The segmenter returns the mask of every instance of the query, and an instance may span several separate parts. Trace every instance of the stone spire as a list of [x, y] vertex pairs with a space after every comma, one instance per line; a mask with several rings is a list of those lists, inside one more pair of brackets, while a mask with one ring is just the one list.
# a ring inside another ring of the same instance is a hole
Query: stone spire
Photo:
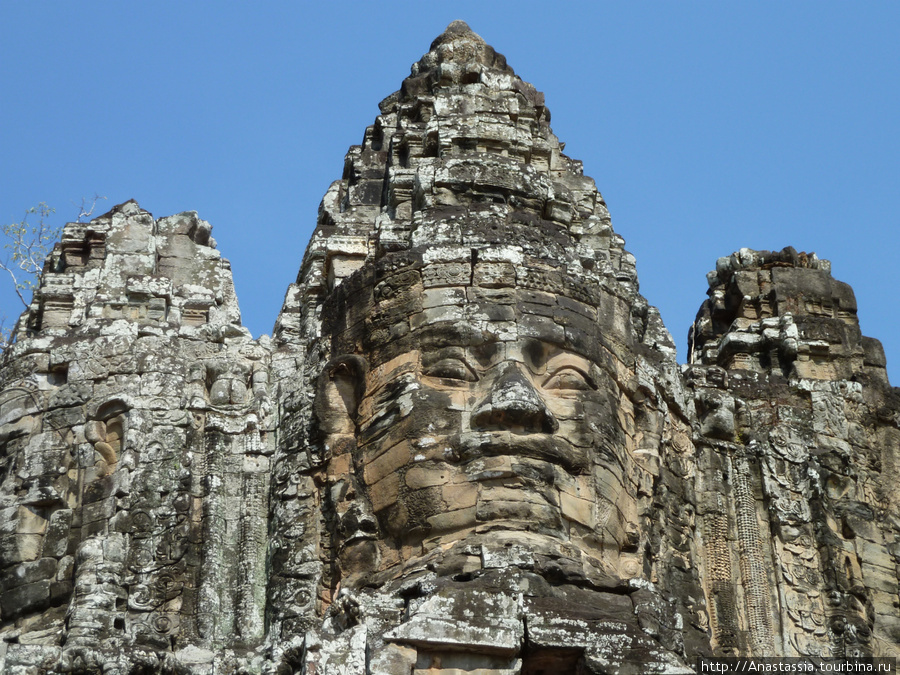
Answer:
[[551, 262], [555, 269], [618, 287], [636, 303], [636, 340], [646, 340], [674, 356], [674, 347], [655, 310], [638, 296], [634, 257], [624, 249], [624, 239], [613, 231], [607, 207], [593, 180], [583, 175], [581, 162], [564, 155], [564, 144], [553, 134], [543, 94], [517, 76], [504, 60], [462, 21], [452, 23], [432, 44], [430, 51], [415, 64], [399, 90], [380, 102], [380, 114], [365, 133], [362, 145], [351, 147], [345, 159], [343, 178], [331, 185], [320, 206], [318, 223], [301, 266], [297, 285], [290, 289], [275, 334], [286, 339], [300, 330], [301, 297], [321, 297], [365, 263], [389, 252], [441, 245], [479, 251], [514, 243], [524, 255]]
[[424, 75], [428, 71], [439, 67], [445, 63], [449, 64], [455, 62], [465, 70], [470, 68], [475, 63], [513, 75], [513, 69], [506, 64], [505, 56], [499, 54], [468, 26], [464, 21], [457, 20], [448, 25], [444, 32], [432, 42], [429, 53], [412, 67], [412, 76]]

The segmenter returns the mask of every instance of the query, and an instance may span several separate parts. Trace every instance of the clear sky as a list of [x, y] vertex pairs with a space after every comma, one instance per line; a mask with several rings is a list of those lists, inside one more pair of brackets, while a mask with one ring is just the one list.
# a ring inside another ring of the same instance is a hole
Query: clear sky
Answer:
[[[855, 287], [863, 332], [884, 342], [892, 382], [900, 385], [900, 221], [900, 4], [895, 1], [599, 2], [263, 2], [0, 2], [0, 220], [16, 222], [27, 208], [45, 200], [57, 209], [58, 223], [75, 217], [82, 196], [106, 195], [103, 211], [132, 197], [157, 218], [191, 209], [210, 222], [222, 253], [231, 260], [244, 321], [255, 336], [270, 332], [288, 284], [295, 278], [325, 188], [341, 175], [345, 150], [360, 142], [380, 100], [397, 89], [413, 64], [452, 20], [463, 19], [545, 95], [555, 132], [598, 184], [611, 210], [614, 225], [636, 257], [642, 292], [661, 312], [684, 361], [687, 330], [707, 290], [705, 276], [717, 259], [742, 247], [776, 250], [788, 245], [832, 260], [834, 276]], [[21, 311], [11, 293], [0, 292], [0, 313], [12, 318]]]

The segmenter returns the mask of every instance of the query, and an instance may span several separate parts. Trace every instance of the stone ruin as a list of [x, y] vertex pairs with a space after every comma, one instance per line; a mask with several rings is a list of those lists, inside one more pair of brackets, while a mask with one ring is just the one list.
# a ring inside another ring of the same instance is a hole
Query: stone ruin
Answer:
[[689, 339], [688, 365], [680, 365], [659, 313], [639, 294], [635, 267], [597, 189], [552, 133], [543, 97], [461, 21], [452, 23], [389, 98], [323, 199], [316, 229], [271, 336], [254, 339], [242, 325], [228, 262], [220, 256], [207, 223], [191, 212], [157, 220], [131, 200], [89, 223], [68, 224], [0, 367], [0, 671], [13, 674], [63, 673], [486, 674], [693, 672], [698, 656], [897, 656], [899, 652], [900, 391], [889, 386], [880, 342], [861, 336], [853, 293], [815, 254], [742, 250], [718, 261]]

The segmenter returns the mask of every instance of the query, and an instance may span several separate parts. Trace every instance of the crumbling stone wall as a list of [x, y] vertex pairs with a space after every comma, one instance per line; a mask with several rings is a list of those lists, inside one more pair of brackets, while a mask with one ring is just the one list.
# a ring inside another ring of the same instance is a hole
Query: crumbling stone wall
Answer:
[[715, 647], [724, 652], [827, 656], [864, 656], [896, 653], [898, 641], [897, 504], [894, 471], [900, 449], [897, 421], [897, 390], [889, 387], [880, 342], [861, 336], [852, 289], [831, 277], [829, 262], [789, 248], [779, 252], [742, 250], [718, 261], [716, 271], [709, 273], [709, 298], [702, 306], [692, 331], [687, 377], [693, 388], [700, 428], [695, 442], [703, 480], [701, 522], [711, 573], [706, 585], [713, 620], [711, 636]]
[[634, 260], [613, 228], [602, 196], [552, 132], [543, 97], [461, 21], [438, 37], [346, 158], [343, 176], [325, 194], [311, 242], [270, 337], [253, 340], [241, 323], [228, 263], [219, 256], [208, 224], [191, 212], [157, 220], [130, 201], [89, 223], [67, 225], [0, 369], [0, 671], [15, 673], [564, 673], [687, 673], [701, 655], [898, 655], [897, 521], [900, 406], [878, 342], [860, 335], [853, 293], [813, 254], [743, 250], [719, 261], [689, 339], [689, 363], [681, 367], [659, 313], [639, 293]]
[[2, 615], [7, 663], [75, 671], [96, 668], [114, 658], [157, 661], [157, 654], [237, 636], [256, 641], [265, 635], [260, 599], [265, 594], [265, 552], [272, 434], [268, 385], [268, 349], [242, 329], [228, 263], [219, 256], [208, 225], [193, 212], [157, 220], [130, 201], [87, 224], [70, 224], [45, 266], [40, 289], [18, 323], [16, 342], [3, 357], [0, 436], [3, 460]]

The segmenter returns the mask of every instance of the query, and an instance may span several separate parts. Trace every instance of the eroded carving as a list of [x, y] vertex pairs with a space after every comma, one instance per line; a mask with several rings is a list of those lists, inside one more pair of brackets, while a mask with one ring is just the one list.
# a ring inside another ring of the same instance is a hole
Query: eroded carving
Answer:
[[854, 295], [815, 254], [742, 250], [718, 261], [689, 340], [689, 365], [681, 367], [659, 313], [638, 293], [636, 268], [593, 182], [552, 133], [543, 95], [516, 76], [505, 60], [462, 22], [454, 22], [432, 45], [346, 158], [343, 177], [325, 193], [315, 232], [271, 337], [254, 340], [242, 326], [228, 264], [215, 249], [210, 226], [193, 211], [157, 220], [131, 201], [88, 223], [69, 223], [0, 367], [0, 665], [3, 672], [392, 673], [689, 672], [701, 655], [898, 656], [900, 397], [888, 384], [882, 347], [859, 333]]

